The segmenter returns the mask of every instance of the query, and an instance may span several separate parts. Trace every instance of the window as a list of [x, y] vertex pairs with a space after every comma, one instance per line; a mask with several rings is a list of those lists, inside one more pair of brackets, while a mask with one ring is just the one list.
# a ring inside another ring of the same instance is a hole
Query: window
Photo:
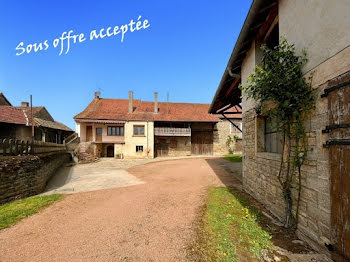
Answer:
[[124, 136], [124, 127], [120, 126], [108, 126], [107, 131], [107, 135], [110, 136]]
[[136, 152], [143, 152], [143, 146], [136, 146]]
[[96, 128], [96, 136], [102, 136], [102, 128]]
[[134, 136], [144, 136], [144, 125], [135, 125], [133, 131], [134, 129]]
[[265, 118], [264, 121], [265, 130], [264, 131], [264, 137], [265, 151], [271, 153], [276, 153], [281, 154], [282, 152], [282, 137], [280, 132], [278, 132], [273, 119], [269, 118]]
[[[241, 131], [240, 131], [231, 123], [230, 124], [230, 134], [237, 133], [241, 133]], [[234, 122], [235, 125], [240, 128], [240, 130], [242, 130], [242, 122]]]

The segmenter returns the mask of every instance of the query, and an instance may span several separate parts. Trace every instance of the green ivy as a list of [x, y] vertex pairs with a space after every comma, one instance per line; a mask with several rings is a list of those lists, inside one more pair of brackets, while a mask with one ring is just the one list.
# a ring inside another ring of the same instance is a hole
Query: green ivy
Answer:
[[[285, 227], [296, 228], [298, 221], [298, 217], [301, 186], [301, 168], [307, 156], [308, 151], [307, 136], [304, 123], [309, 116], [315, 105], [315, 93], [310, 84], [311, 78], [308, 81], [304, 78], [302, 68], [307, 61], [307, 55], [304, 49], [301, 55], [296, 55], [294, 45], [290, 45], [285, 39], [282, 39], [279, 45], [272, 49], [262, 46], [263, 58], [261, 65], [256, 66], [253, 74], [249, 76], [247, 84], [241, 87], [243, 91], [248, 97], [253, 99], [258, 103], [255, 109], [258, 115], [262, 115], [273, 118], [275, 127], [282, 135], [283, 152], [278, 177], [280, 183], [283, 191], [283, 195], [286, 206], [285, 215]], [[293, 206], [292, 189], [295, 175], [297, 179], [297, 200], [296, 215], [292, 214]]]

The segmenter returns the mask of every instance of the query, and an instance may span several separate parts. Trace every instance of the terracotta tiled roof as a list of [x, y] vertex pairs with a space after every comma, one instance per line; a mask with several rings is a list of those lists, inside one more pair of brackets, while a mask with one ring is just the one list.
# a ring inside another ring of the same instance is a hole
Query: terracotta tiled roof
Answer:
[[[33, 117], [43, 119], [49, 121], [54, 121], [53, 117], [50, 114], [46, 109], [44, 106], [38, 106], [36, 107], [32, 107], [33, 111]], [[31, 108], [29, 107], [16, 107], [23, 110], [24, 110], [26, 114], [28, 117], [29, 119], [31, 116]]]
[[89, 104], [85, 110], [74, 117], [77, 121], [89, 119], [110, 120], [141, 120], [164, 121], [168, 121], [207, 122], [219, 122], [219, 116], [208, 114], [209, 104], [181, 103], [172, 103], [158, 102], [159, 113], [155, 114], [154, 111], [154, 102], [146, 102], [139, 100], [133, 100], [133, 104], [134, 110], [132, 114], [128, 113], [129, 99], [105, 99], [101, 98], [99, 99], [95, 99]]
[[56, 121], [50, 121], [38, 118], [34, 118], [35, 124], [37, 126], [41, 126], [53, 129], [56, 129], [66, 131], [73, 131], [68, 127], [61, 123]]
[[[31, 113], [31, 108], [29, 107], [24, 107], [18, 106], [17, 108], [24, 110], [29, 117]], [[35, 116], [35, 114], [39, 112], [43, 107], [41, 106], [39, 107], [32, 107], [33, 111], [33, 115]]]
[[23, 110], [10, 106], [0, 106], [0, 122], [15, 124], [21, 124], [25, 125], [27, 124], [27, 120], [25, 114]]

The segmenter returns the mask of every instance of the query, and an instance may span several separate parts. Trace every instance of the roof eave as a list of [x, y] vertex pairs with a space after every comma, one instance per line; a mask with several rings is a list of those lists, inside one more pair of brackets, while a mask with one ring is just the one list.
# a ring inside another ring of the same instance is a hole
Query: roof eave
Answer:
[[228, 71], [232, 66], [238, 56], [241, 49], [242, 45], [245, 40], [246, 36], [248, 35], [250, 26], [253, 22], [260, 8], [264, 1], [262, 0], [254, 0], [252, 3], [247, 16], [243, 25], [236, 43], [232, 52], [224, 73], [220, 82], [208, 111], [209, 113], [214, 114], [221, 108], [215, 108], [215, 104], [217, 101], [224, 85], [224, 84], [229, 76]]

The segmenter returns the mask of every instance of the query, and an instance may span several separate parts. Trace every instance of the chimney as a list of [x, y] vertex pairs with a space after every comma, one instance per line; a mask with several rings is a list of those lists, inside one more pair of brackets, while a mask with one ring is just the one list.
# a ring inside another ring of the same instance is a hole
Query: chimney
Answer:
[[131, 113], [133, 113], [133, 92], [131, 91], [129, 91], [129, 108], [128, 112]]
[[102, 94], [98, 91], [94, 93], [94, 99], [100, 99], [100, 94]]
[[158, 113], [158, 92], [155, 92], [154, 95], [154, 113]]
[[29, 107], [29, 102], [21, 102], [21, 107]]

